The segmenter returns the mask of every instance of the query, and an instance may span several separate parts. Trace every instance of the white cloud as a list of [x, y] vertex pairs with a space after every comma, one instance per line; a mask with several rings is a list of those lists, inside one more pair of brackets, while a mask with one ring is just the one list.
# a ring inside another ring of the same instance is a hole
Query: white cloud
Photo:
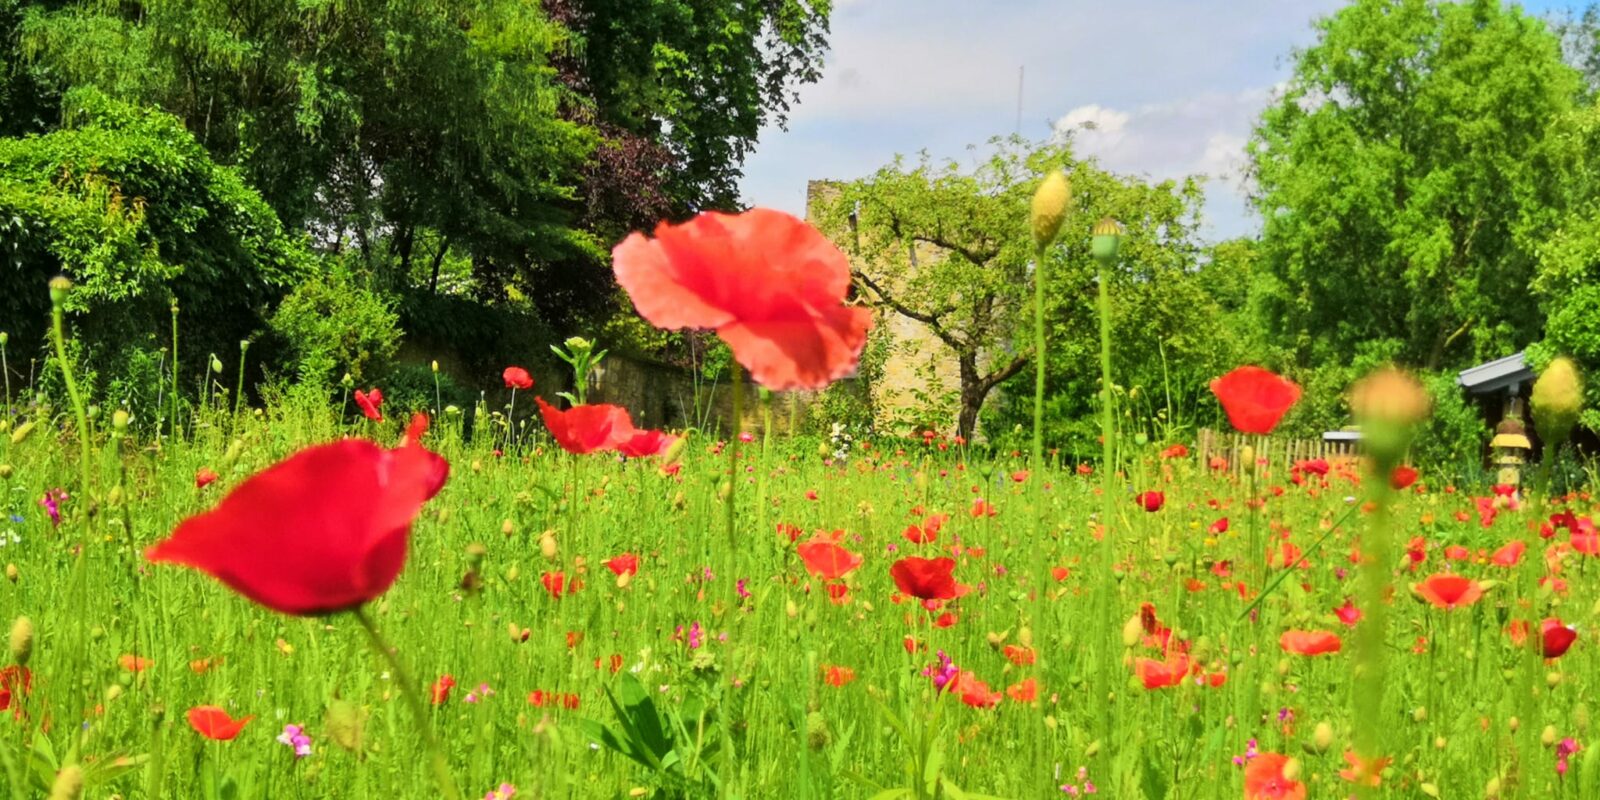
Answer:
[[[1084, 0], [853, 0], [836, 6], [831, 49], [821, 82], [804, 89], [787, 131], [768, 130], [747, 167], [743, 190], [750, 201], [798, 211], [808, 178], [855, 178], [889, 162], [896, 155], [927, 150], [937, 157], [962, 158], [966, 146], [1015, 131], [1039, 140], [1071, 129], [1080, 148], [1117, 172], [1165, 178], [1203, 172], [1216, 178], [1207, 194], [1214, 202], [1207, 212], [1215, 235], [1236, 235], [1252, 228], [1234, 184], [1253, 121], [1286, 71], [1291, 48], [1310, 43], [1313, 18], [1338, 7], [1343, 0], [1146, 0], [1118, 3]], [[1018, 68], [1024, 69], [1019, 122]]]

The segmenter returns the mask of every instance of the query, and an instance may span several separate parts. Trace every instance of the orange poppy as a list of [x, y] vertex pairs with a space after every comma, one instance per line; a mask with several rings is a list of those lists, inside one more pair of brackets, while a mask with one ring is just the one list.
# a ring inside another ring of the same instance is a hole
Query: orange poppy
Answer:
[[1476, 581], [1463, 576], [1447, 574], [1435, 574], [1414, 585], [1413, 590], [1417, 595], [1436, 607], [1444, 609], [1451, 609], [1470, 605], [1483, 596], [1483, 586]]

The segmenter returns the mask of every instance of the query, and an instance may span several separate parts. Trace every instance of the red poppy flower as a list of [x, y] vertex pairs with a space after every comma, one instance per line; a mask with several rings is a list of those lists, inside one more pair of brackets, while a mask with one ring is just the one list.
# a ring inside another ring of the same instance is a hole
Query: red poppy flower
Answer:
[[998, 704], [1003, 697], [999, 692], [993, 692], [986, 683], [980, 680], [970, 671], [961, 671], [951, 684], [949, 691], [960, 696], [963, 703], [974, 708], [991, 708]]
[[613, 250], [614, 273], [641, 316], [660, 329], [713, 328], [756, 381], [771, 390], [818, 389], [854, 371], [872, 323], [871, 310], [843, 305], [852, 280], [846, 256], [816, 229], [789, 214], [767, 209], [754, 209], [739, 215], [705, 212], [681, 225], [658, 224], [654, 240], [635, 232]]
[[836, 688], [841, 688], [854, 680], [856, 676], [854, 670], [847, 667], [832, 665], [824, 665], [822, 669], [825, 683]]
[[208, 485], [216, 481], [219, 477], [215, 471], [208, 467], [202, 467], [197, 472], [195, 478], [195, 485], [197, 489], [203, 488]]
[[1491, 557], [1492, 563], [1498, 566], [1513, 567], [1517, 565], [1526, 549], [1526, 544], [1519, 540], [1514, 540], [1496, 550]]
[[254, 717], [249, 715], [235, 720], [221, 707], [208, 705], [191, 708], [187, 713], [187, 720], [192, 728], [205, 738], [218, 741], [232, 741]]
[[1020, 645], [1004, 645], [1003, 653], [1007, 659], [1017, 666], [1032, 666], [1036, 661], [1036, 654], [1031, 647]]
[[1242, 366], [1211, 382], [1210, 388], [1223, 407], [1232, 425], [1241, 432], [1265, 435], [1271, 433], [1282, 417], [1300, 398], [1302, 389], [1294, 383], [1263, 368], [1252, 366]]
[[794, 543], [803, 532], [800, 527], [787, 523], [778, 523], [776, 527], [778, 535], [787, 537], [790, 543]]
[[1577, 631], [1566, 625], [1558, 618], [1551, 617], [1541, 621], [1541, 652], [1544, 657], [1550, 659], [1558, 658], [1565, 654], [1578, 637]]
[[1226, 517], [1222, 517], [1213, 522], [1207, 530], [1213, 535], [1218, 535], [1225, 533], [1229, 530], [1229, 519]]
[[1033, 678], [1027, 678], [1007, 688], [1006, 693], [1014, 702], [1023, 703], [1031, 703], [1037, 699], [1038, 691], [1037, 680]]
[[[24, 667], [14, 665], [0, 668], [0, 712], [11, 708], [17, 693], [26, 696], [31, 694], [32, 676], [31, 671]], [[18, 702], [18, 706], [13, 713], [19, 718], [22, 710]]]
[[119, 665], [123, 670], [134, 673], [139, 673], [145, 671], [155, 664], [152, 659], [132, 654], [124, 654], [119, 657], [118, 661]]
[[1148, 658], [1138, 658], [1135, 662], [1135, 673], [1145, 688], [1151, 690], [1179, 685], [1188, 674], [1192, 664], [1186, 655], [1173, 654], [1166, 662]]
[[371, 391], [365, 393], [359, 389], [354, 392], [354, 401], [367, 419], [375, 421], [383, 421], [383, 416], [380, 409], [383, 401], [383, 396], [379, 388], [374, 387]]
[[503, 370], [502, 377], [506, 388], [517, 390], [526, 390], [532, 388], [534, 384], [532, 377], [526, 369], [516, 366], [509, 366]]
[[797, 550], [806, 568], [810, 573], [823, 580], [837, 580], [859, 567], [864, 559], [862, 555], [853, 553], [833, 542], [823, 539], [817, 539], [798, 545]]
[[604, 562], [607, 567], [616, 575], [636, 575], [638, 571], [639, 560], [637, 555], [630, 553], [625, 553]]
[[448, 476], [448, 462], [414, 442], [390, 451], [366, 441], [346, 440], [305, 449], [237, 485], [213, 510], [185, 519], [168, 538], [145, 551], [149, 561], [178, 563], [201, 569], [251, 600], [285, 614], [314, 615], [353, 608], [382, 594], [394, 582], [405, 562], [411, 522], [425, 502], [437, 494]]
[[1306, 793], [1305, 785], [1287, 776], [1285, 772], [1290, 759], [1282, 754], [1270, 753], [1262, 753], [1248, 762], [1245, 771], [1245, 800], [1304, 800]]
[[1416, 482], [1419, 475], [1419, 471], [1410, 466], [1402, 465], [1397, 467], [1391, 472], [1390, 481], [1392, 488], [1397, 491], [1406, 489]]
[[1438, 608], [1451, 609], [1470, 605], [1478, 600], [1483, 594], [1483, 587], [1475, 581], [1459, 575], [1443, 574], [1435, 574], [1414, 585], [1413, 590], [1417, 595]]
[[631, 440], [636, 432], [626, 409], [615, 405], [601, 404], [579, 405], [565, 411], [553, 407], [542, 398], [536, 398], [545, 424], [559, 445], [568, 453], [583, 454], [614, 449]]
[[622, 454], [631, 458], [644, 458], [659, 455], [666, 452], [679, 438], [659, 430], [635, 430], [631, 436], [624, 440], [620, 441], [617, 448]]
[[1348, 598], [1345, 603], [1333, 611], [1341, 623], [1351, 627], [1355, 626], [1362, 616], [1362, 612], [1357, 608], [1353, 604]]
[[970, 515], [975, 518], [992, 517], [996, 516], [1000, 512], [993, 505], [980, 498], [974, 501], [970, 509]]
[[953, 577], [954, 559], [944, 557], [931, 559], [909, 556], [896, 561], [890, 568], [890, 573], [900, 591], [905, 594], [925, 600], [950, 600], [960, 595], [960, 588]]
[[[562, 596], [563, 590], [567, 588], [566, 577], [563, 571], [546, 571], [541, 576], [541, 583], [553, 599], [558, 599]], [[577, 590], [576, 580], [566, 593], [570, 595]]]
[[1290, 630], [1283, 633], [1280, 639], [1280, 646], [1284, 651], [1301, 655], [1318, 655], [1336, 653], [1341, 650], [1342, 642], [1337, 634], [1325, 631], [1308, 631]]
[[1348, 751], [1344, 753], [1344, 759], [1350, 768], [1340, 770], [1339, 775], [1345, 781], [1370, 787], [1376, 787], [1381, 785], [1382, 779], [1381, 772], [1391, 763], [1392, 757], [1380, 757], [1368, 760], [1364, 760], [1354, 752]]
[[1190, 452], [1186, 445], [1179, 443], [1165, 448], [1160, 454], [1162, 458], [1167, 459], [1183, 458], [1188, 456]]
[[1136, 501], [1138, 505], [1148, 512], [1154, 512], [1158, 511], [1163, 507], [1165, 499], [1164, 493], [1157, 491], [1147, 491], [1136, 496]]
[[1324, 459], [1318, 458], [1296, 461], [1292, 468], [1293, 470], [1313, 474], [1320, 476], [1326, 476], [1330, 469], [1330, 464]]

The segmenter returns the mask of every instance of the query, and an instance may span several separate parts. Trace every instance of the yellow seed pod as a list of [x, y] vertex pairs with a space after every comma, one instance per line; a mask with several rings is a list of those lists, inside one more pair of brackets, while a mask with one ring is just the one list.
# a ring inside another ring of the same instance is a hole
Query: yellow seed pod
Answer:
[[1051, 170], [1038, 187], [1031, 201], [1031, 226], [1036, 247], [1044, 248], [1055, 240], [1072, 204], [1070, 183], [1065, 174], [1059, 170]]
[[1565, 357], [1558, 357], [1550, 363], [1536, 381], [1533, 387], [1530, 402], [1530, 409], [1540, 436], [1546, 443], [1557, 444], [1566, 441], [1583, 408], [1582, 385], [1575, 363]]
[[9, 649], [12, 662], [19, 666], [26, 666], [31, 658], [34, 646], [35, 632], [33, 624], [27, 616], [20, 616], [14, 622], [10, 630], [9, 639]]

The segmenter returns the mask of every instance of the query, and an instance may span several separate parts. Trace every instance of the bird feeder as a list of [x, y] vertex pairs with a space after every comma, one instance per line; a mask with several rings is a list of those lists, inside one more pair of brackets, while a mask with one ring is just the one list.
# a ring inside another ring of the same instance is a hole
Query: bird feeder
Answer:
[[1522, 465], [1526, 462], [1532, 448], [1523, 424], [1519, 420], [1507, 418], [1496, 427], [1496, 433], [1491, 442], [1492, 462], [1497, 471], [1496, 483], [1520, 488], [1520, 473]]

